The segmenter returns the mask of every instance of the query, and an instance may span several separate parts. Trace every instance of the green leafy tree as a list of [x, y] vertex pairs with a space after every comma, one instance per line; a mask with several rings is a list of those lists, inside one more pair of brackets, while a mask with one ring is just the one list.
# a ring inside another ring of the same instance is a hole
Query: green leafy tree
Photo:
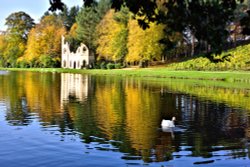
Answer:
[[28, 35], [29, 32], [34, 25], [34, 21], [29, 15], [24, 12], [20, 11], [21, 12], [16, 12], [11, 14], [6, 18], [6, 22], [5, 25], [7, 25], [7, 34], [13, 36], [15, 36], [19, 38], [25, 40], [23, 41], [27, 41]]
[[7, 47], [7, 43], [6, 38], [4, 34], [1, 34], [0, 37], [0, 67], [5, 67], [6, 66], [5, 61], [6, 63], [6, 58], [3, 56], [6, 54], [4, 54]]
[[98, 2], [96, 8], [100, 21], [101, 20], [107, 12], [108, 11], [111, 9], [111, 0], [101, 0], [99, 1]]
[[34, 25], [34, 21], [29, 15], [24, 12], [17, 12], [9, 15], [6, 19], [7, 31], [6, 35], [6, 39], [7, 45], [4, 53], [5, 61], [5, 65], [8, 67], [16, 67], [17, 65], [17, 59], [23, 56], [29, 32]]
[[193, 39], [197, 40], [200, 46], [204, 48], [207, 53], [212, 52], [219, 53], [223, 49], [226, 42], [229, 36], [228, 24], [233, 21], [234, 17], [234, 11], [237, 5], [237, 1], [235, 0], [230, 1], [222, 0], [216, 0], [218, 1], [213, 0], [209, 1], [205, 0], [197, 1], [179, 1], [169, 0], [168, 3], [164, 4], [166, 8], [167, 12], [164, 13], [160, 12], [159, 16], [163, 17], [162, 22], [168, 25], [170, 32], [173, 30], [182, 33], [186, 32], [186, 30], [189, 30], [191, 34]]
[[80, 41], [86, 44], [90, 50], [91, 54], [94, 54], [96, 49], [96, 43], [95, 45], [96, 35], [96, 27], [101, 20], [103, 16], [107, 11], [110, 7], [110, 2], [106, 0], [102, 0], [97, 4], [99, 5], [93, 5], [89, 7], [82, 7], [76, 18], [77, 27], [76, 31], [77, 33], [77, 37], [79, 40]]
[[87, 8], [82, 8], [76, 18], [78, 27], [77, 28], [77, 38], [82, 42], [86, 44], [92, 53], [94, 53], [96, 47], [94, 43], [95, 37], [95, 28], [99, 21], [99, 18], [97, 13], [94, 7], [85, 7]]
[[67, 6], [64, 6], [64, 7], [63, 11], [58, 14], [60, 19], [61, 19], [66, 29], [69, 30], [76, 21], [76, 17], [79, 11], [79, 7], [73, 6], [72, 8], [68, 9]]

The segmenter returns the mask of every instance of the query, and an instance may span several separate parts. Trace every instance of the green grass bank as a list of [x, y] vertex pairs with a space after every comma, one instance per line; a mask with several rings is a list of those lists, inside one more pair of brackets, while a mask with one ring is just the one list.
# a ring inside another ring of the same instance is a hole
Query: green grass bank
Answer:
[[23, 71], [44, 72], [48, 72], [69, 73], [87, 74], [96, 75], [104, 75], [123, 76], [140, 77], [155, 78], [153, 79], [160, 78], [185, 79], [200, 80], [224, 81], [233, 82], [250, 82], [250, 72], [244, 71], [179, 71], [173, 70], [166, 68], [154, 68], [132, 69], [126, 69], [104, 70], [98, 70], [94, 69], [88, 70], [67, 69], [55, 68], [0, 68], [0, 70], [19, 71]]

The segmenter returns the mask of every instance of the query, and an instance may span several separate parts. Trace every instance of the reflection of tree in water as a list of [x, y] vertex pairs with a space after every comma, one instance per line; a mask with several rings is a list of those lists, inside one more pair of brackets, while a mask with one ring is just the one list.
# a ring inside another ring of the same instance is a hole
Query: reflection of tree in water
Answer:
[[157, 142], [155, 147], [155, 151], [156, 161], [160, 162], [163, 161], [168, 161], [173, 159], [172, 153], [175, 151], [176, 151], [174, 146], [173, 140], [174, 140], [171, 133], [167, 132], [159, 132], [159, 137], [157, 138]]
[[0, 78], [1, 85], [0, 90], [0, 98], [1, 98], [5, 99], [6, 103], [7, 110], [6, 119], [11, 125], [15, 125], [19, 126], [24, 125], [28, 125], [31, 121], [30, 117], [29, 119], [30, 114], [30, 110], [27, 103], [28, 99], [24, 96], [25, 94], [23, 87], [23, 85], [18, 81], [20, 81], [20, 77], [16, 75], [10, 74], [12, 75], [1, 75]]
[[74, 130], [74, 122], [71, 117], [69, 113], [69, 111], [65, 110], [64, 109], [63, 115], [62, 113], [61, 118], [58, 123], [60, 130], [61, 133], [63, 133], [71, 131], [73, 132]]
[[[77, 103], [69, 104], [69, 114], [74, 117], [75, 128], [85, 134], [84, 136], [85, 142], [89, 142], [93, 141], [89, 136], [95, 136], [102, 137], [108, 140], [116, 140], [124, 142], [118, 145], [120, 151], [130, 153], [130, 155], [140, 155], [145, 162], [158, 161], [167, 161], [173, 158], [172, 153], [180, 150], [181, 143], [189, 147], [186, 151], [192, 151], [192, 156], [212, 157], [211, 152], [218, 150], [213, 146], [223, 145], [225, 149], [230, 149], [233, 144], [236, 149], [242, 149], [243, 145], [238, 145], [240, 139], [244, 136], [243, 131], [245, 122], [244, 117], [239, 110], [234, 110], [222, 104], [216, 103], [209, 101], [199, 101], [197, 97], [180, 94], [163, 92], [157, 87], [152, 87], [144, 83], [138, 82], [132, 82], [124, 87], [124, 83], [118, 80], [112, 79], [101, 78], [93, 79], [93, 91], [89, 92], [90, 99], [81, 104]], [[169, 133], [164, 133], [156, 130], [162, 118], [170, 119], [173, 115], [177, 117], [177, 124], [180, 123], [186, 127], [187, 131], [180, 134], [176, 134], [174, 140]], [[113, 100], [123, 101], [122, 105], [118, 105]], [[108, 104], [99, 109], [96, 104]], [[161, 115], [155, 111], [161, 111]], [[155, 158], [151, 159], [154, 154]]]
[[30, 118], [29, 120], [30, 112], [28, 108], [26, 98], [22, 98], [14, 101], [11, 101], [7, 107], [7, 111], [6, 120], [11, 124], [17, 126], [23, 125], [27, 125], [32, 122]]
[[218, 151], [218, 148], [215, 149], [214, 146], [225, 146], [220, 150], [229, 149], [239, 149], [243, 150], [245, 149], [244, 145], [240, 142], [245, 136], [244, 132], [247, 124], [246, 117], [244, 114], [246, 112], [239, 109], [234, 109], [230, 108], [223, 104], [211, 102], [212, 101], [199, 101], [196, 97], [184, 96], [185, 95], [178, 97], [182, 99], [178, 105], [182, 105], [181, 109], [182, 115], [182, 121], [186, 125], [188, 129], [185, 134], [187, 137], [185, 141], [186, 145], [193, 147], [188, 150], [192, 151], [192, 155], [195, 156], [211, 157], [213, 151]]
[[[12, 125], [25, 125], [30, 123], [30, 112], [37, 112], [42, 122], [46, 123], [46, 125], [57, 125], [60, 129], [61, 133], [67, 135], [68, 132], [81, 132], [84, 143], [90, 143], [96, 141], [90, 136], [94, 136], [105, 139], [97, 142], [104, 142], [110, 140], [122, 141], [122, 143], [112, 143], [122, 152], [141, 157], [145, 162], [158, 161], [167, 161], [174, 158], [172, 154], [180, 150], [181, 145], [190, 146], [186, 151], [192, 151], [192, 156], [196, 156], [211, 157], [213, 151], [224, 150], [240, 150], [241, 154], [237, 152], [232, 156], [239, 157], [244, 157], [245, 147], [241, 141], [244, 138], [249, 141], [250, 134], [248, 125], [249, 119], [245, 111], [228, 107], [222, 104], [205, 100], [201, 101], [197, 97], [178, 93], [170, 93], [166, 88], [162, 89], [156, 86], [138, 80], [128, 79], [123, 79], [112, 77], [94, 77], [88, 78], [88, 92], [78, 92], [84, 95], [83, 101], [73, 93], [68, 93], [68, 99], [62, 103], [60, 100], [60, 87], [56, 86], [60, 81], [60, 75], [51, 75], [27, 73], [28, 74], [16, 76], [7, 79], [11, 81], [9, 85], [6, 79], [2, 82], [5, 87], [0, 93], [1, 98], [3, 91], [9, 98], [6, 118]], [[183, 125], [188, 129], [180, 134], [175, 134], [175, 138], [171, 137], [171, 133], [162, 132], [158, 130], [162, 118], [170, 120], [172, 116], [177, 116], [177, 124]], [[220, 148], [214, 146], [224, 146]], [[82, 84], [87, 82], [78, 82]], [[36, 110], [30, 111], [35, 108]]]

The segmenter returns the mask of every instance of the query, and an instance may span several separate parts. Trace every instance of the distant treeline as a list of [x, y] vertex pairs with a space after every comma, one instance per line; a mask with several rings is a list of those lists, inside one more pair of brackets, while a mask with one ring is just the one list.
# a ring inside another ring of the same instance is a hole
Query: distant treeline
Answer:
[[[75, 51], [81, 42], [87, 45], [91, 54], [95, 55], [96, 63], [90, 66], [96, 68], [104, 68], [119, 67], [130, 65], [139, 65], [143, 67], [148, 65], [153, 62], [165, 61], [173, 59], [187, 57], [191, 57], [202, 54], [210, 56], [213, 52], [217, 54], [223, 51], [249, 42], [248, 38], [243, 31], [247, 26], [249, 16], [248, 11], [250, 4], [250, 0], [245, 1], [242, 3], [236, 3], [220, 1], [205, 1], [199, 2], [179, 1], [175, 4], [167, 3], [157, 0], [154, 7], [154, 12], [149, 15], [150, 10], [144, 11], [144, 7], [137, 11], [131, 11], [131, 4], [125, 4], [115, 10], [110, 6], [114, 5], [108, 0], [101, 0], [88, 6], [78, 7], [73, 7], [69, 9], [65, 5], [60, 12], [45, 12], [41, 18], [39, 23], [35, 24], [33, 19], [26, 13], [21, 11], [10, 14], [6, 19], [7, 31], [0, 34], [0, 67], [60, 67], [61, 51], [61, 36], [64, 35], [69, 43], [72, 51]], [[184, 10], [177, 15], [174, 14], [181, 9]], [[120, 64], [116, 66], [111, 64]], [[109, 67], [105, 65], [109, 63]]]

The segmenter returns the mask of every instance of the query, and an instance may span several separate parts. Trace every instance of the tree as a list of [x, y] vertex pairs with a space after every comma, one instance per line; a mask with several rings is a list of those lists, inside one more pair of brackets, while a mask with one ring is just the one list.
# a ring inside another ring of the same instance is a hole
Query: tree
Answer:
[[100, 0], [97, 5], [97, 12], [100, 19], [102, 19], [107, 12], [108, 11], [111, 9], [111, 0]]
[[236, 46], [236, 43], [239, 38], [243, 38], [242, 30], [242, 26], [241, 21], [243, 18], [247, 16], [245, 12], [248, 8], [248, 6], [245, 1], [245, 3], [239, 4], [238, 4], [236, 9], [234, 11], [234, 17], [233, 21], [229, 24], [230, 38], [231, 42], [234, 42], [234, 46]]
[[127, 53], [127, 46], [126, 48], [128, 32], [127, 25], [127, 24], [129, 17], [128, 18], [129, 15], [128, 10], [124, 8], [122, 11], [115, 13], [115, 11], [114, 10], [110, 10], [104, 17], [97, 27], [97, 32], [98, 36], [97, 43], [98, 47], [97, 48], [97, 52], [99, 55], [99, 60], [101, 57], [106, 59], [107, 60], [118, 61], [123, 62], [124, 59]]
[[95, 54], [96, 46], [95, 42], [96, 38], [96, 27], [101, 20], [103, 16], [107, 11], [110, 8], [109, 1], [105, 0], [101, 0], [96, 7], [96, 5], [94, 5], [90, 7], [83, 7], [81, 8], [79, 13], [76, 18], [77, 26], [78, 24], [76, 31], [78, 35], [77, 35], [79, 40], [87, 45], [92, 55], [94, 52]]
[[[227, 27], [228, 23], [232, 21], [234, 13], [233, 13], [236, 8], [238, 2], [242, 3], [245, 0], [201, 0], [197, 1], [177, 0], [170, 0], [166, 1], [154, 0], [133, 1], [129, 0], [116, 0], [112, 2], [112, 7], [116, 9], [120, 9], [123, 4], [126, 4], [130, 11], [136, 15], [141, 16], [137, 18], [140, 25], [143, 29], [149, 28], [150, 22], [155, 22], [163, 23], [167, 25], [169, 30], [174, 30], [181, 33], [185, 32], [186, 29], [189, 29], [198, 41], [202, 42], [210, 53], [212, 51], [217, 53], [221, 51], [226, 40], [229, 34]], [[55, 10], [61, 6], [61, 0], [53, 0], [51, 3]], [[89, 6], [96, 1], [92, 0], [83, 0], [85, 5], [85, 6]], [[159, 2], [164, 7], [164, 11], [158, 10]], [[247, 31], [247, 27], [245, 31]]]
[[71, 30], [70, 29], [72, 26], [76, 21], [76, 17], [79, 11], [79, 7], [73, 6], [75, 7], [70, 8], [70, 10], [68, 9], [66, 5], [65, 4], [63, 11], [62, 11], [58, 14], [60, 19], [62, 20], [63, 24], [67, 30]]
[[13, 36], [17, 36], [19, 38], [25, 40], [23, 41], [27, 41], [28, 34], [31, 29], [35, 24], [33, 19], [27, 14], [26, 13], [21, 11], [22, 12], [18, 12], [10, 14], [6, 19], [6, 21], [5, 25], [7, 25], [7, 34]]
[[114, 54], [114, 56], [115, 60], [119, 60], [123, 62], [128, 52], [127, 44], [128, 40], [128, 22], [130, 18], [131, 14], [126, 6], [123, 6], [120, 11], [115, 13], [114, 17], [115, 18], [113, 19], [121, 25], [121, 29], [114, 39], [114, 43], [113, 44], [115, 49]]
[[80, 45], [81, 41], [77, 38], [78, 36], [77, 31], [76, 31], [78, 26], [77, 23], [74, 23], [71, 28], [69, 32], [67, 33], [65, 37], [66, 37], [66, 41], [69, 42], [70, 46], [70, 50], [74, 52], [75, 52]]
[[50, 15], [43, 17], [43, 18], [40, 23], [35, 26], [30, 33], [28, 40], [27, 46], [27, 50], [26, 50], [24, 59], [30, 62], [31, 61], [36, 61], [37, 65], [33, 64], [31, 66], [53, 67], [58, 66], [60, 62], [61, 48], [61, 36], [65, 34], [67, 32], [66, 31], [62, 22], [56, 15]]
[[25, 44], [21, 39], [16, 37], [12, 37], [8, 36], [6, 40], [7, 41], [7, 45], [4, 53], [5, 61], [5, 67], [17, 67], [17, 60], [22, 56], [23, 56], [25, 49]]
[[4, 53], [5, 61], [5, 66], [10, 67], [16, 67], [17, 63], [17, 59], [22, 56], [23, 56], [29, 32], [34, 25], [34, 21], [29, 15], [24, 12], [17, 12], [9, 15], [6, 19], [7, 31], [5, 38], [6, 38], [7, 45]]
[[242, 16], [239, 21], [240, 21], [240, 25], [242, 26], [242, 34], [245, 35], [250, 35], [250, 0], [246, 0], [244, 3], [244, 5], [248, 6], [246, 7], [248, 8], [243, 11], [243, 16], [241, 15]]
[[76, 30], [77, 34], [77, 37], [79, 40], [87, 45], [92, 54], [95, 53], [95, 49], [96, 47], [94, 42], [95, 38], [95, 28], [99, 21], [99, 18], [97, 13], [94, 7], [85, 7], [87, 8], [82, 8], [77, 16], [76, 20], [78, 25]]
[[149, 28], [145, 30], [141, 29], [138, 24], [136, 20], [130, 20], [128, 25], [129, 31], [127, 48], [128, 46], [128, 54], [126, 58], [127, 63], [128, 62], [141, 62], [141, 63], [154, 60], [161, 60], [162, 55], [164, 50], [164, 45], [159, 42], [164, 38], [164, 31], [165, 25], [161, 24], [151, 23]]
[[6, 38], [4, 34], [1, 34], [0, 37], [0, 67], [5, 67], [6, 66], [5, 61], [6, 63], [6, 57], [3, 56], [6, 54], [4, 54], [7, 47], [7, 43]]

